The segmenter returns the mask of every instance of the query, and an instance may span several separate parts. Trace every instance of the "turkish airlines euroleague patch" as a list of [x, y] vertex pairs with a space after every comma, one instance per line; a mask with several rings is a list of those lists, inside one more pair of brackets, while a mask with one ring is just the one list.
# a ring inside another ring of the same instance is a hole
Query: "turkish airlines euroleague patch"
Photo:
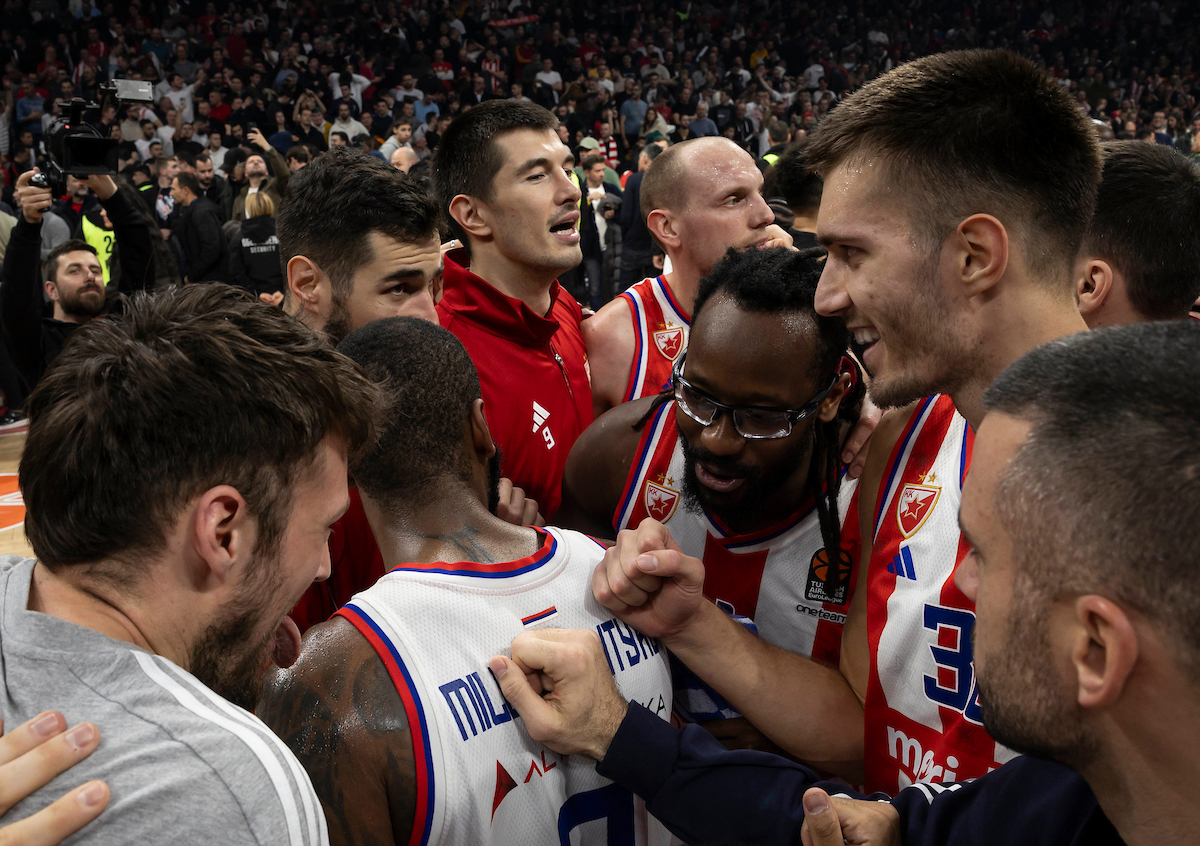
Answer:
[[18, 483], [18, 475], [14, 473], [0, 474], [0, 532], [21, 526], [25, 519], [25, 507]]
[[805, 598], [810, 601], [842, 605], [846, 603], [852, 568], [851, 557], [843, 550], [838, 550], [838, 560], [836, 566], [831, 569], [827, 550], [823, 548], [815, 553], [811, 561], [805, 592]]

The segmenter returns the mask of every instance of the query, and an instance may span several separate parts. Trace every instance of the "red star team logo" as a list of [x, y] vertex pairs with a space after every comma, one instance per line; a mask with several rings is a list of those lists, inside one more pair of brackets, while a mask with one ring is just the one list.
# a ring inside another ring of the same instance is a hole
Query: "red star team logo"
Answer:
[[654, 335], [655, 344], [663, 356], [672, 361], [676, 359], [682, 350], [683, 342], [683, 330], [680, 326], [664, 330], [656, 331]]
[[941, 488], [937, 486], [907, 484], [901, 489], [897, 510], [898, 525], [904, 537], [909, 538], [921, 527], [932, 511], [940, 495]]
[[658, 521], [664, 523], [672, 516], [679, 500], [679, 493], [661, 482], [665, 481], [660, 476], [659, 483], [647, 480], [644, 495], [644, 505], [649, 516]]
[[0, 474], [0, 531], [4, 531], [21, 526], [25, 519], [25, 508], [22, 495], [18, 486], [18, 476], [14, 473]]

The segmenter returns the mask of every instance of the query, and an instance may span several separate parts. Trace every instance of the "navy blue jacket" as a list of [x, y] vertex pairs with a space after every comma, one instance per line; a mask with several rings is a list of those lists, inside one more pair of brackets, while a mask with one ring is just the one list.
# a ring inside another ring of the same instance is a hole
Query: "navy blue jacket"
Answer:
[[[888, 801], [882, 793], [867, 798], [838, 783], [821, 781], [813, 771], [781, 757], [750, 750], [729, 751], [698, 725], [676, 728], [633, 702], [603, 761], [597, 765], [598, 773], [630, 789], [646, 801], [648, 810], [686, 843], [734, 842], [770, 846], [796, 846], [803, 820], [802, 793], [817, 785], [834, 794]], [[1059, 764], [1021, 756], [975, 782], [950, 785], [915, 785], [890, 800], [899, 813], [905, 846], [1122, 846], [1122, 842], [1081, 775]]]

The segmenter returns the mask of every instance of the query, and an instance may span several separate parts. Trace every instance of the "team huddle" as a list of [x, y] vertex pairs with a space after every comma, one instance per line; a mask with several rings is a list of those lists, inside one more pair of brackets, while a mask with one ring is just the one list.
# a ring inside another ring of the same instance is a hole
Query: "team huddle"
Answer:
[[756, 161], [726, 138], [694, 138], [658, 153], [640, 181], [641, 216], [668, 265], [590, 315], [554, 281], [580, 263], [580, 186], [553, 114], [528, 102], [490, 101], [463, 113], [444, 134], [433, 165], [435, 198], [382, 162], [341, 149], [294, 174], [277, 223], [288, 290], [281, 310], [225, 285], [193, 285], [146, 294], [75, 331], [28, 401], [30, 429], [19, 473], [34, 559], [12, 561], [0, 574], [0, 649], [5, 687], [6, 761], [51, 736], [58, 765], [11, 800], [5, 823], [27, 818], [79, 788], [83, 840], [317, 844], [1184, 843], [1195, 837], [1200, 735], [1200, 597], [1191, 540], [1200, 519], [1200, 326], [1187, 318], [1200, 289], [1200, 168], [1171, 149], [1133, 141], [1106, 142], [1044, 70], [1008, 52], [942, 52], [902, 65], [843, 100], [803, 150], [803, 167], [824, 181], [815, 234], [823, 249], [800, 250], [764, 200]]

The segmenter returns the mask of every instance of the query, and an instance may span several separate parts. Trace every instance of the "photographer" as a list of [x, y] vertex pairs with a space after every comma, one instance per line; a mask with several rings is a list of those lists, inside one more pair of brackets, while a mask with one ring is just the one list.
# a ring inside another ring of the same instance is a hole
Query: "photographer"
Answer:
[[[4, 284], [0, 286], [0, 317], [12, 358], [31, 391], [77, 326], [108, 310], [118, 293], [130, 293], [153, 286], [154, 267], [150, 229], [133, 196], [118, 190], [116, 183], [107, 175], [92, 176], [86, 180], [113, 224], [121, 268], [119, 291], [115, 287], [105, 288], [101, 265], [93, 247], [81, 240], [70, 240], [58, 246], [43, 264], [40, 255], [43, 211], [53, 203], [52, 189], [29, 184], [37, 169], [21, 174], [14, 195], [21, 214], [5, 253], [3, 265]], [[43, 288], [52, 301], [53, 315], [47, 317], [43, 304]]]

